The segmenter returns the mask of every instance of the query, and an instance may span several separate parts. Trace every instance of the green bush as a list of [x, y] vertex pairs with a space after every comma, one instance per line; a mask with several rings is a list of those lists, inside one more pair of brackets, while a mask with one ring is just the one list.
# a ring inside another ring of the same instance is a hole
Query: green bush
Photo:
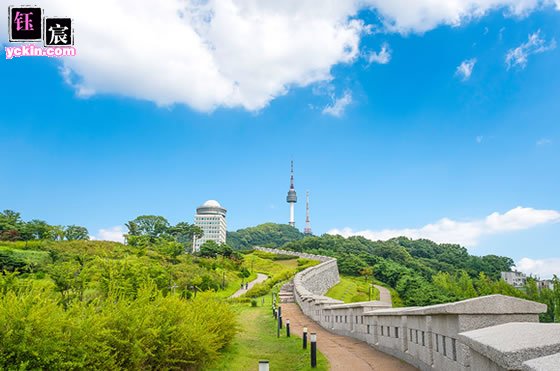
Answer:
[[196, 300], [185, 300], [177, 295], [163, 295], [153, 282], [142, 284], [135, 298], [110, 292], [106, 299], [89, 302], [75, 300], [68, 303], [67, 309], [60, 305], [60, 294], [31, 282], [7, 283], [4, 278], [1, 283], [7, 288], [0, 298], [0, 369], [151, 369], [173, 369], [200, 368], [217, 357], [218, 351], [231, 342], [237, 331], [236, 318], [229, 305], [201, 294]]

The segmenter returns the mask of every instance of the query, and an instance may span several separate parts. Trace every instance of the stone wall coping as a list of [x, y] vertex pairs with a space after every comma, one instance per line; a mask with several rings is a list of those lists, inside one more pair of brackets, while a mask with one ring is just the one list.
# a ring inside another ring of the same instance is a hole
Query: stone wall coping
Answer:
[[371, 316], [399, 316], [406, 315], [411, 311], [415, 310], [418, 308], [423, 308], [421, 307], [398, 307], [396, 308], [383, 308], [371, 310], [364, 313], [364, 315]]
[[[440, 304], [422, 307], [408, 307], [399, 309], [409, 315], [426, 315], [449, 314], [538, 314], [546, 312], [547, 306], [544, 304], [507, 296], [498, 294], [474, 298], [452, 303]], [[397, 315], [399, 313], [386, 311], [388, 313], [377, 312], [378, 315]]]
[[537, 358], [524, 362], [522, 370], [525, 371], [549, 371], [558, 370], [560, 363], [560, 353], [551, 355]]
[[258, 246], [254, 246], [253, 249], [266, 252], [272, 252], [270, 253], [289, 255], [307, 258], [317, 260], [322, 262], [326, 262], [331, 261], [336, 259], [331, 257], [312, 254], [287, 250], [271, 248], [267, 248]]
[[365, 302], [360, 302], [348, 303], [336, 305], [329, 306], [329, 307], [325, 309], [344, 309], [360, 307], [366, 308], [369, 310], [373, 308], [391, 308], [390, 304], [385, 303], [380, 301], [367, 301]]
[[502, 367], [508, 369], [521, 369], [524, 362], [533, 359], [558, 353], [560, 353], [560, 324], [515, 322], [464, 332], [458, 335], [460, 340], [472, 349], [490, 359]]

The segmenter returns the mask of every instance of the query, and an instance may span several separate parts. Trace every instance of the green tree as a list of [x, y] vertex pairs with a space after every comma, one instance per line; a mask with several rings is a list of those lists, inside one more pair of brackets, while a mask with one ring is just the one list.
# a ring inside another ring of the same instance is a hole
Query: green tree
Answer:
[[125, 236], [128, 240], [128, 236], [147, 236], [151, 242], [155, 242], [158, 238], [165, 237], [168, 232], [170, 227], [169, 223], [166, 218], [160, 216], [148, 215], [144, 215], [138, 217], [124, 225], [128, 228], [128, 232]]
[[89, 233], [86, 227], [78, 226], [74, 225], [70, 225], [65, 228], [64, 233], [64, 237], [68, 240], [89, 240]]
[[5, 210], [2, 212], [0, 212], [0, 240], [10, 241], [14, 241], [22, 239], [22, 230], [25, 223], [21, 219], [20, 213], [10, 210]]
[[182, 244], [184, 250], [187, 250], [192, 244], [194, 237], [199, 238], [203, 237], [203, 232], [201, 228], [195, 225], [185, 222], [181, 222], [173, 226], [168, 229], [168, 233], [179, 243]]
[[42, 240], [49, 239], [53, 239], [51, 232], [52, 228], [46, 221], [34, 219], [26, 223], [23, 229], [26, 232], [22, 233], [29, 238], [27, 239]]

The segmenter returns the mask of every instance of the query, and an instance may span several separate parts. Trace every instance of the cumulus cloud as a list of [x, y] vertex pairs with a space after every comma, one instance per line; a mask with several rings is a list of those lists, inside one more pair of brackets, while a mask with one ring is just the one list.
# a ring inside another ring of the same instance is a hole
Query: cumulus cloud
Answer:
[[521, 207], [517, 207], [504, 213], [495, 212], [482, 219], [469, 221], [460, 221], [444, 218], [434, 223], [418, 228], [372, 230], [355, 231], [350, 228], [336, 229], [330, 230], [327, 234], [340, 235], [345, 237], [356, 236], [362, 236], [371, 240], [387, 240], [395, 237], [404, 236], [414, 239], [429, 239], [441, 243], [454, 243], [472, 247], [476, 246], [481, 238], [486, 236], [528, 229], [543, 224], [560, 222], [560, 212], [553, 210], [543, 210]]
[[530, 55], [542, 53], [556, 48], [556, 42], [553, 38], [549, 43], [540, 36], [540, 30], [539, 30], [528, 36], [528, 41], [515, 48], [509, 50], [506, 55], [505, 62], [508, 70], [514, 67], [518, 67], [522, 69], [526, 67]]
[[[413, 32], [420, 33], [428, 31], [440, 25], [458, 26], [471, 20], [483, 17], [493, 10], [501, 10], [507, 15], [518, 16], [524, 16], [539, 8], [554, 5], [553, 0], [456, 0], [452, 1], [444, 0], [417, 0], [413, 1], [407, 0], [370, 0], [365, 2], [371, 7], [376, 9], [386, 29], [390, 31], [405, 33]], [[555, 1], [558, 8], [558, 0]]]
[[461, 81], [465, 81], [469, 80], [472, 74], [474, 67], [477, 62], [477, 58], [473, 58], [471, 59], [463, 61], [457, 68], [456, 71], [456, 76], [460, 77], [463, 80]]
[[539, 276], [542, 279], [549, 279], [556, 275], [560, 276], [560, 258], [534, 259], [525, 257], [516, 262], [516, 269], [529, 275]]
[[[359, 54], [360, 39], [371, 28], [355, 16], [359, 11], [374, 11], [381, 24], [376, 26], [384, 32], [426, 32], [442, 24], [458, 25], [497, 9], [520, 17], [542, 6], [554, 4], [552, 0], [412, 0], [295, 0], [273, 1], [235, 0], [173, 0], [155, 3], [147, 0], [104, 0], [92, 1], [38, 0], [33, 3], [43, 7], [46, 15], [69, 16], [75, 19], [75, 40], [78, 56], [63, 58], [62, 78], [82, 97], [97, 94], [112, 94], [150, 101], [162, 106], [184, 104], [201, 111], [210, 111], [218, 107], [240, 107], [252, 111], [262, 109], [273, 99], [286, 93], [289, 89], [332, 80], [331, 68], [342, 63], [353, 63]], [[374, 59], [387, 60], [389, 53], [382, 50]], [[0, 29], [6, 29], [7, 17], [0, 17]], [[0, 41], [6, 42], [6, 33], [0, 33]]]
[[264, 107], [274, 98], [284, 94], [293, 86], [307, 86], [316, 82], [332, 80], [331, 67], [336, 64], [353, 62], [359, 54], [359, 44], [364, 25], [362, 21], [352, 17], [359, 8], [355, 1], [306, 1], [198, 0], [175, 0], [155, 3], [147, 0], [101, 0], [92, 2], [53, 0], [45, 0], [35, 2], [44, 8], [46, 15], [66, 15], [74, 18], [77, 56], [63, 59], [62, 77], [81, 95], [108, 93], [152, 101], [159, 105], [185, 104], [198, 110], [209, 111], [217, 107], [242, 107], [248, 110], [258, 110]]
[[112, 241], [124, 243], [125, 239], [124, 238], [124, 226], [117, 226], [104, 229], [100, 229], [97, 235], [89, 237], [94, 240], [99, 240]]
[[329, 105], [325, 106], [322, 112], [323, 114], [327, 114], [336, 117], [341, 117], [344, 113], [346, 108], [352, 101], [352, 95], [350, 91], [346, 91], [340, 98], [333, 98], [333, 102]]
[[384, 43], [381, 48], [382, 49], [378, 52], [372, 52], [367, 55], [367, 59], [370, 64], [376, 63], [379, 64], [386, 64], [390, 62], [391, 58], [391, 51], [388, 44]]

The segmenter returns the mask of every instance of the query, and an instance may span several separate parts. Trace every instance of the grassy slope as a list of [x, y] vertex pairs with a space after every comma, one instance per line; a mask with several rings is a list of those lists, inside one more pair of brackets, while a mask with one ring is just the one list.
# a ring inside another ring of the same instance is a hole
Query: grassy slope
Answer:
[[[326, 296], [349, 303], [367, 301], [369, 300], [369, 296], [368, 292], [370, 284], [362, 278], [347, 276], [340, 276], [340, 283], [332, 287], [326, 294]], [[373, 287], [372, 300], [379, 300], [379, 291]]]
[[256, 272], [263, 273], [271, 276], [286, 270], [296, 269], [298, 267], [297, 258], [298, 257], [294, 257], [294, 259], [286, 260], [276, 260], [264, 259], [254, 254], [247, 254], [244, 258], [244, 265], [249, 271], [253, 270]]
[[[277, 339], [275, 319], [271, 316], [270, 305], [270, 296], [265, 296], [265, 305], [261, 307], [262, 299], [257, 299], [259, 307], [251, 307], [247, 304], [238, 306], [241, 331], [231, 345], [224, 351], [222, 356], [209, 370], [213, 371], [230, 370], [257, 370], [259, 360], [270, 360], [270, 371], [279, 370], [312, 370], [310, 366], [309, 350], [303, 350], [301, 346], [301, 338], [292, 335], [289, 339], [285, 335], [285, 327], [281, 333], [281, 337]], [[328, 361], [319, 351], [318, 356], [318, 366], [315, 370], [329, 370]]]

